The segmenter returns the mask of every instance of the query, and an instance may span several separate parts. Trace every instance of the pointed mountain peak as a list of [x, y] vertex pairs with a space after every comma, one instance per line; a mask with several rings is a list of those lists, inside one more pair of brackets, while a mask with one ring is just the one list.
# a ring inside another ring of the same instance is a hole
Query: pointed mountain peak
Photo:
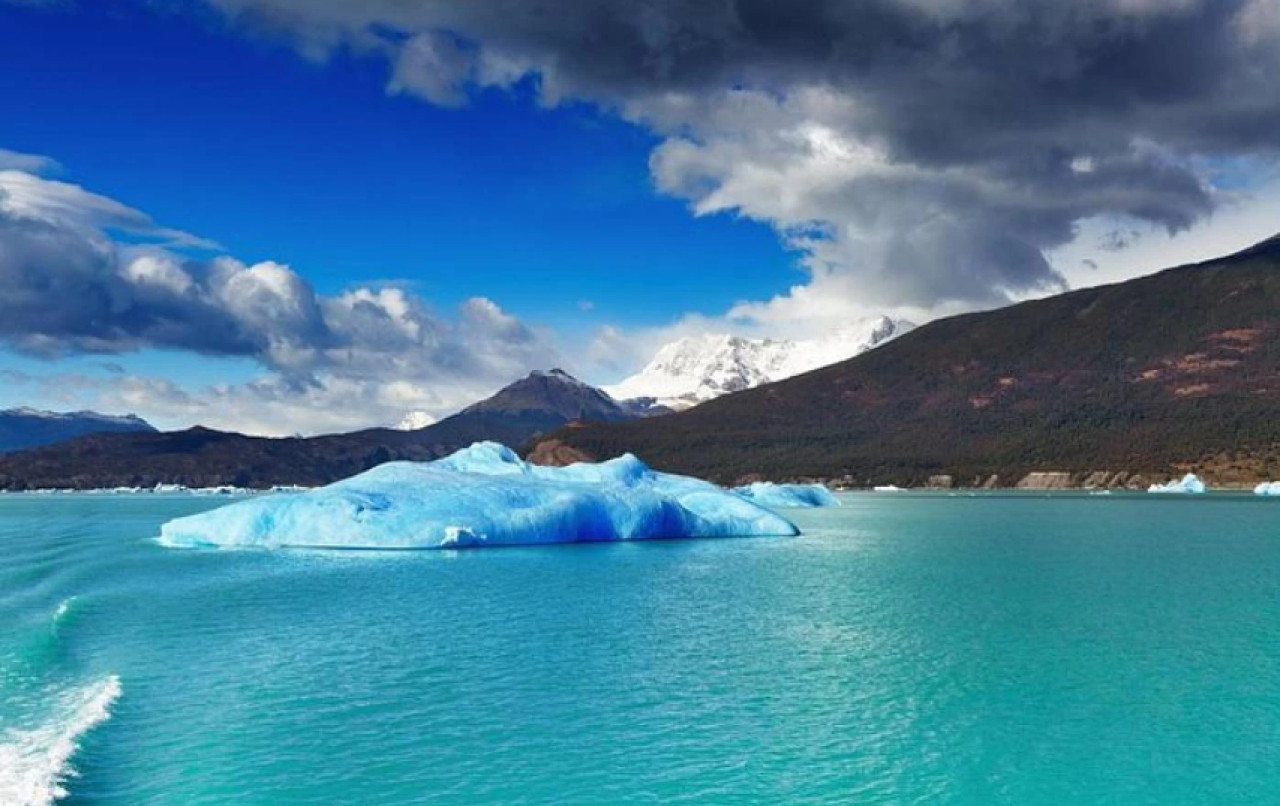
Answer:
[[500, 390], [491, 397], [464, 409], [464, 413], [486, 412], [493, 413], [538, 412], [558, 416], [567, 421], [579, 419], [605, 421], [628, 419], [632, 416], [603, 391], [579, 380], [561, 369], [548, 370], [536, 370]]

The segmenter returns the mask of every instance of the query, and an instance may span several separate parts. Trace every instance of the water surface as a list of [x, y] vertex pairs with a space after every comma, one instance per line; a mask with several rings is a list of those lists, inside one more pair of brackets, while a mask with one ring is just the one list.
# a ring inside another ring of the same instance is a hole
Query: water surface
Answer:
[[1236, 496], [928, 495], [846, 494], [843, 509], [788, 512], [807, 532], [800, 538], [741, 539], [410, 553], [189, 551], [163, 548], [150, 541], [164, 520], [224, 502], [187, 496], [0, 496], [0, 803], [52, 797], [61, 780], [69, 804], [494, 803], [1044, 803], [1260, 803], [1280, 798], [1280, 501]]

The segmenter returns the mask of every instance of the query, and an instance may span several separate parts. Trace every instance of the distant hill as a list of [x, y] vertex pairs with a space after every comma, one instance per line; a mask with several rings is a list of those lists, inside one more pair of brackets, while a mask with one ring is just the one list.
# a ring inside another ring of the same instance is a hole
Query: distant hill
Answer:
[[147, 422], [133, 415], [118, 416], [106, 415], [90, 411], [63, 413], [25, 408], [0, 410], [0, 453], [59, 443], [85, 435], [99, 433], [140, 432], [155, 432], [154, 428]]
[[559, 370], [534, 372], [488, 398], [434, 424], [415, 430], [376, 429], [307, 438], [261, 438], [200, 428], [168, 433], [98, 434], [57, 445], [0, 456], [0, 489], [95, 488], [179, 483], [191, 486], [236, 485], [246, 487], [267, 487], [278, 484], [319, 485], [357, 473], [388, 460], [432, 460], [479, 440], [493, 440], [517, 446], [572, 421], [620, 421], [638, 416], [596, 389]]
[[606, 457], [631, 450], [658, 468], [730, 481], [756, 473], [769, 477], [847, 477], [857, 483], [920, 484], [933, 475], [948, 474], [958, 483], [989, 482], [993, 474], [1006, 486], [1032, 471], [1126, 471], [1163, 475], [1194, 467], [1219, 480], [1243, 482], [1280, 476], [1280, 237], [1235, 255], [1109, 286], [1090, 288], [996, 310], [935, 321], [850, 360], [786, 380], [724, 397], [656, 421], [568, 427], [554, 436], [555, 455]]

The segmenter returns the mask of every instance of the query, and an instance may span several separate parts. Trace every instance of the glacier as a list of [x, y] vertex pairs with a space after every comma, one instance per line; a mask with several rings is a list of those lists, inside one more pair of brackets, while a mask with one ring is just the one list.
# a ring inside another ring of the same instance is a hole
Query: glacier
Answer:
[[1280, 481], [1265, 481], [1258, 484], [1253, 491], [1255, 495], [1270, 496], [1280, 496]]
[[748, 485], [732, 488], [730, 492], [768, 508], [793, 508], [838, 507], [840, 503], [827, 487], [821, 484], [778, 484], [770, 482], [756, 482]]
[[1165, 484], [1152, 484], [1148, 489], [1148, 493], [1196, 494], [1205, 493], [1206, 487], [1202, 480], [1193, 473], [1188, 473], [1180, 480], [1172, 480]]
[[432, 462], [390, 462], [328, 486], [300, 493], [259, 497], [164, 523], [158, 542], [170, 547], [207, 547], [425, 549], [673, 538], [798, 535], [800, 531], [788, 519], [706, 481], [654, 471], [630, 454], [600, 463], [580, 463], [560, 468], [536, 466], [521, 460], [512, 450], [498, 443], [482, 442]]

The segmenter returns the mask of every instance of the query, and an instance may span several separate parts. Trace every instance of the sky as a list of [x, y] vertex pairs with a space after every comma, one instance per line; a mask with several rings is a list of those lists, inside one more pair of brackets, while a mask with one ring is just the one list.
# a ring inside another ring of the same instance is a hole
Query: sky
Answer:
[[0, 0], [0, 392], [0, 405], [137, 413], [168, 429], [196, 424], [263, 434], [319, 433], [395, 423], [410, 410], [443, 417], [533, 369], [561, 366], [591, 382], [610, 383], [640, 367], [665, 340], [705, 332], [810, 339], [851, 320], [885, 313], [917, 321], [1014, 302], [1228, 253], [1280, 232], [1280, 0], [649, 0], [479, 0], [463, 3], [434, 0]]

